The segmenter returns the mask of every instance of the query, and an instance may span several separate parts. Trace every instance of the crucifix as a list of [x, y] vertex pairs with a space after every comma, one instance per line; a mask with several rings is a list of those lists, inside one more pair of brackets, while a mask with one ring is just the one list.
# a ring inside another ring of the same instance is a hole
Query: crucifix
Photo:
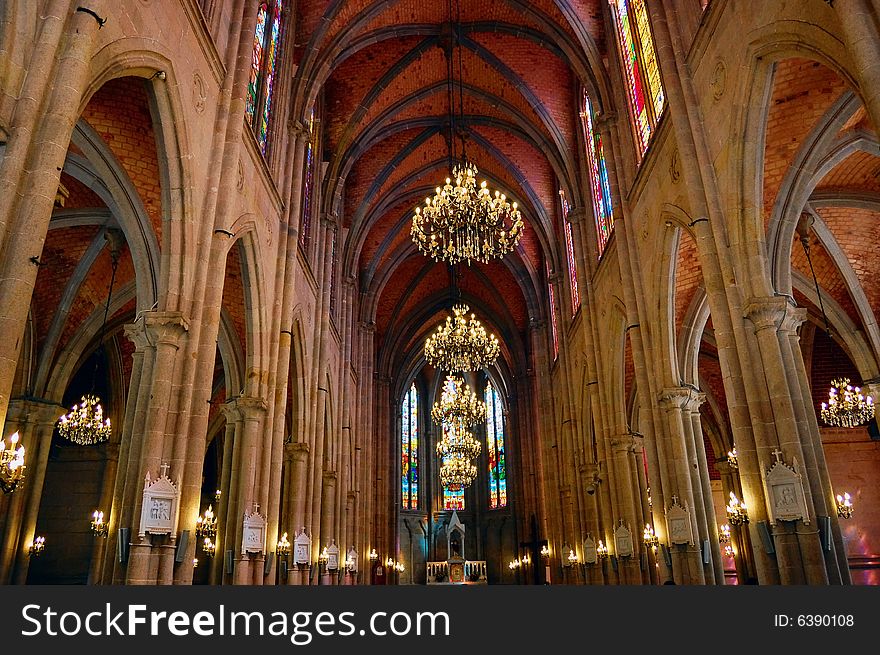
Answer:
[[167, 471], [169, 468], [169, 464], [165, 463], [163, 463], [160, 467], [160, 473], [162, 477], [167, 477]]
[[777, 446], [777, 448], [773, 450], [771, 454], [773, 454], [776, 459], [776, 463], [783, 463], [781, 459], [782, 452]]

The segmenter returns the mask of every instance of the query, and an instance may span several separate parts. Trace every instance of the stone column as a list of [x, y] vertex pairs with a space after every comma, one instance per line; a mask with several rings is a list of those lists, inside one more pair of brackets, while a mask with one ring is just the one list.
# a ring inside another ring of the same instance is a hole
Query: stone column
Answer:
[[880, 33], [877, 28], [879, 16], [877, 7], [869, 5], [869, 0], [835, 0], [833, 4], [841, 25], [845, 45], [851, 56], [855, 65], [853, 72], [859, 84], [860, 95], [864, 99], [867, 110], [876, 129], [880, 126]]
[[[290, 489], [292, 494], [288, 499], [288, 509], [287, 521], [289, 540], [293, 543], [296, 535], [294, 526], [303, 526], [305, 521], [306, 507], [306, 489], [308, 481], [307, 463], [310, 449], [308, 444], [304, 442], [294, 442], [287, 445], [285, 449], [289, 450], [292, 468]], [[287, 584], [292, 585], [299, 585], [303, 583], [302, 571], [294, 564], [288, 575]]]
[[[40, 113], [33, 132], [27, 129], [13, 130], [0, 169], [3, 192], [0, 196], [0, 334], [5, 335], [0, 341], [0, 425], [4, 424], [38, 268], [28, 260], [42, 251], [68, 146], [83, 94], [89, 81], [89, 67], [97, 42], [98, 20], [88, 13], [76, 11], [68, 15], [64, 31], [53, 68], [46, 70], [30, 69], [26, 87], [52, 87], [44, 106], [46, 111]], [[94, 0], [89, 6], [99, 15], [105, 15], [104, 0]], [[50, 30], [61, 14], [57, 5], [49, 8]]]
[[[614, 506], [615, 513], [613, 517], [610, 534], [611, 544], [608, 544], [611, 554], [618, 557], [618, 573], [623, 584], [642, 584], [639, 562], [641, 528], [641, 513], [637, 509], [638, 489], [634, 487], [639, 475], [633, 470], [632, 457], [637, 443], [633, 435], [626, 433], [614, 437], [610, 442], [613, 459], [612, 477], [615, 487], [615, 497], [617, 501]], [[614, 532], [622, 523], [632, 532], [634, 552], [632, 557], [623, 558], [618, 555], [614, 538]]]

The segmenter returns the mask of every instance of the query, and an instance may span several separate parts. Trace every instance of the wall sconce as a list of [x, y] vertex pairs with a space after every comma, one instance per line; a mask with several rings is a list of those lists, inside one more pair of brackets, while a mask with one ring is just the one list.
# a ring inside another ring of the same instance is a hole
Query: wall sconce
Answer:
[[217, 489], [214, 496], [215, 500], [216, 503], [219, 504], [222, 494], [221, 490]]
[[738, 469], [738, 464], [736, 447], [734, 446], [732, 450], [728, 451], [727, 456], [727, 461], [729, 466], [733, 469]]
[[319, 555], [319, 561], [321, 565], [325, 566], [329, 560], [329, 555], [328, 548], [325, 546]]
[[735, 526], [749, 523], [749, 519], [745, 503], [739, 500], [732, 490], [729, 495], [730, 500], [726, 508], [729, 524]]
[[509, 569], [514, 571], [521, 567], [522, 565], [522, 561], [518, 558], [509, 562], [508, 565]]
[[726, 544], [724, 548], [724, 556], [727, 557], [735, 557], [735, 552], [733, 548], [730, 544]]
[[567, 557], [567, 567], [571, 567], [577, 564], [578, 560], [577, 556], [574, 551], [570, 547], [569, 553]]
[[378, 556], [377, 552], [375, 548], [372, 548], [368, 556], [371, 562], [375, 562], [378, 558]]
[[207, 557], [214, 557], [216, 549], [216, 545], [210, 537], [205, 537], [202, 544], [202, 549]]
[[527, 552], [521, 559], [521, 563], [523, 566], [527, 566], [531, 563], [530, 556]]
[[353, 575], [358, 572], [358, 553], [356, 549], [352, 546], [347, 553], [345, 563], [345, 567], [348, 573]]
[[285, 557], [290, 553], [291, 545], [288, 539], [288, 533], [284, 532], [277, 544], [277, 552], [279, 556]]
[[398, 573], [402, 573], [405, 571], [405, 567], [403, 563], [401, 562], [395, 562], [393, 567]]
[[44, 552], [45, 548], [45, 538], [41, 536], [36, 536], [28, 549], [29, 555], [33, 557], [38, 557]]
[[648, 523], [645, 526], [643, 533], [643, 538], [645, 545], [652, 548], [656, 548], [659, 542], [659, 539], [656, 535], [653, 526]]
[[549, 558], [550, 556], [550, 552], [548, 547], [547, 544], [544, 544], [541, 549], [540, 553], [543, 558]]
[[94, 535], [97, 536], [106, 538], [108, 533], [108, 526], [104, 521], [104, 515], [103, 511], [97, 510], [92, 514], [91, 526], [91, 530]]
[[731, 530], [729, 524], [722, 524], [719, 528], [719, 542], [723, 544], [725, 543], [729, 543], [731, 538]]
[[213, 512], [212, 505], [209, 505], [203, 516], [201, 515], [197, 518], [196, 527], [196, 535], [199, 537], [213, 538], [216, 534], [217, 526], [217, 519]]
[[850, 494], [844, 491], [844, 495], [836, 495], [838, 517], [845, 519], [849, 519], [853, 516], [854, 510]]
[[393, 562], [392, 558], [388, 557], [385, 562], [386, 567], [391, 568], [393, 567], [394, 561]]
[[192, 562], [193, 567], [194, 569], [198, 567], [199, 562], [198, 558], [194, 558]]
[[26, 468], [24, 463], [25, 449], [23, 445], [16, 447], [20, 438], [17, 431], [10, 436], [11, 445], [8, 449], [4, 440], [0, 439], [0, 487], [6, 493], [12, 493], [24, 481], [24, 472]]
[[607, 545], [606, 547], [601, 539], [599, 541], [596, 549], [597, 555], [600, 560], [604, 560], [608, 558], [609, 554]]

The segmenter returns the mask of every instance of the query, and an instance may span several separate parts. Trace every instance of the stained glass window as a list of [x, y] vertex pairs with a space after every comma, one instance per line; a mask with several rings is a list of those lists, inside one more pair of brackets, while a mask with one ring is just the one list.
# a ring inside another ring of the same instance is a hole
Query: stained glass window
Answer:
[[300, 237], [300, 244], [304, 249], [310, 241], [310, 233], [312, 209], [312, 190], [314, 182], [314, 135], [315, 113], [314, 108], [311, 111], [308, 126], [308, 140], [306, 147], [304, 166], [304, 178], [302, 198], [302, 218], [299, 239]]
[[646, 8], [644, 0], [610, 0], [617, 34], [633, 121], [639, 147], [639, 154], [643, 155], [664, 106], [665, 98]]
[[565, 195], [564, 190], [560, 189], [561, 209], [567, 256], [568, 267], [571, 295], [572, 315], [576, 314], [580, 306], [580, 301], [577, 277], [577, 267], [575, 258], [572, 231], [571, 225], [567, 219], [570, 210], [570, 206]]
[[282, 0], [261, 3], [258, 11], [252, 51], [252, 61], [247, 90], [245, 111], [247, 121], [253, 128], [262, 152], [266, 153], [272, 97], [282, 34]]
[[583, 102], [581, 112], [591, 184], [591, 191], [596, 227], [599, 257], [603, 253], [611, 234], [613, 227], [613, 215], [610, 188], [606, 163], [601, 136], [594, 128], [594, 111], [589, 97], [585, 90], [583, 97]]
[[401, 408], [401, 467], [402, 505], [403, 509], [418, 510], [418, 458], [419, 436], [418, 411], [418, 394], [414, 383], [405, 396]]
[[503, 410], [501, 400], [497, 391], [490, 382], [487, 386], [484, 399], [487, 406], [487, 439], [489, 494], [489, 505], [491, 509], [506, 507], [507, 501], [505, 442]]
[[550, 309], [551, 327], [553, 347], [553, 357], [554, 361], [557, 359], [559, 350], [558, 332], [555, 308], [555, 296], [553, 287], [553, 283], [548, 281]]

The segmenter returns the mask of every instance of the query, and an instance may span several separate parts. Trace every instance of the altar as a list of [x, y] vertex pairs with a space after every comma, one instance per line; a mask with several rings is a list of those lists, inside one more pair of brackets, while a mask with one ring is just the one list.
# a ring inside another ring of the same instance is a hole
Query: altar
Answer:
[[458, 517], [457, 512], [454, 511], [446, 530], [447, 536], [447, 560], [426, 562], [428, 585], [464, 585], [487, 584], [486, 565], [485, 560], [476, 560], [472, 561], [465, 559], [465, 527]]

